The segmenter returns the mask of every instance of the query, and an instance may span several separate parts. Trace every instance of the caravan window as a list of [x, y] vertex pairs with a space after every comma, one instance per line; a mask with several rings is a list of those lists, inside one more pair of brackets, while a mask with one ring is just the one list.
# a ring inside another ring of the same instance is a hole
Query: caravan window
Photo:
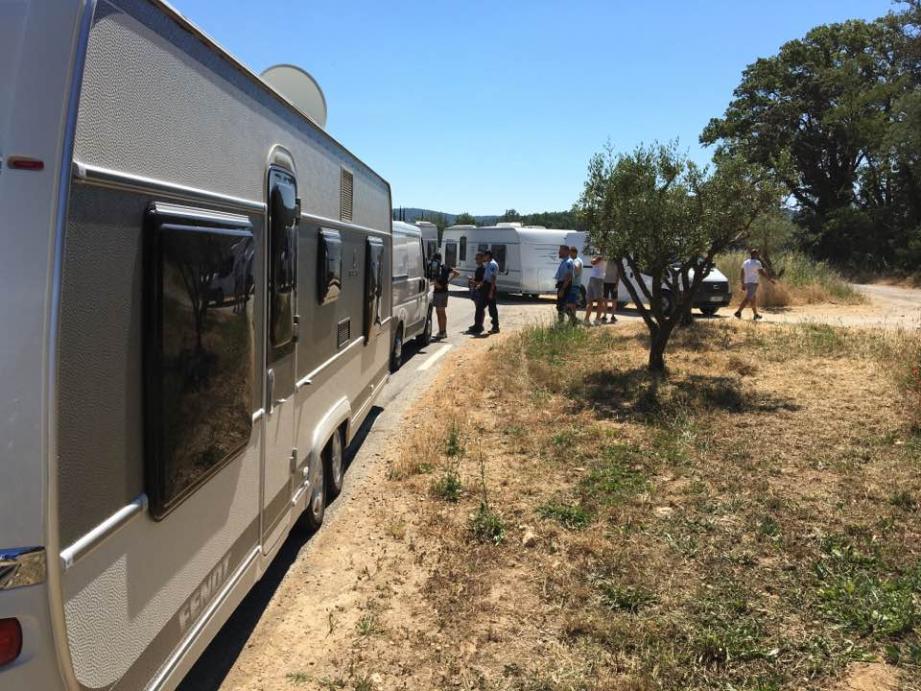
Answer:
[[370, 337], [372, 326], [381, 324], [383, 319], [382, 310], [384, 251], [384, 245], [382, 239], [375, 237], [368, 237], [366, 248], [365, 302], [364, 325], [364, 335], [366, 340]]
[[507, 273], [506, 258], [506, 244], [493, 244], [492, 249], [493, 257], [498, 264], [500, 273]]
[[478, 251], [482, 253], [486, 252], [489, 248], [489, 247], [488, 243], [479, 243], [478, 246]]
[[289, 344], [293, 344], [296, 295], [296, 233], [297, 217], [296, 182], [294, 177], [285, 170], [274, 168], [269, 171], [268, 189], [269, 207], [269, 225], [268, 242], [269, 264], [270, 326], [269, 335], [272, 348], [268, 358], [270, 362], [287, 353]]
[[145, 278], [144, 375], [144, 446], [145, 490], [149, 498], [151, 515], [160, 520], [247, 445], [251, 435], [255, 352], [253, 297], [255, 243], [249, 220], [243, 216], [216, 220], [212, 213], [195, 217], [194, 210], [157, 204], [148, 214]]
[[342, 243], [340, 233], [334, 230], [322, 229], [319, 234], [318, 261], [317, 275], [318, 279], [318, 298], [320, 304], [327, 304], [338, 299], [342, 285], [341, 279], [342, 271]]
[[461, 236], [459, 240], [459, 260], [462, 262], [466, 262], [467, 256], [467, 239], [465, 236]]
[[445, 255], [443, 260], [446, 265], [450, 267], [457, 267], [457, 242], [445, 242]]

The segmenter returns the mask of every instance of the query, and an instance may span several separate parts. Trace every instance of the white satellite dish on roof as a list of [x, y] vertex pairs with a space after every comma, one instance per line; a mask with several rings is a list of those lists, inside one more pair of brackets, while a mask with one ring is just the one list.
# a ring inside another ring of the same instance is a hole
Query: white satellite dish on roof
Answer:
[[283, 64], [270, 67], [261, 73], [260, 77], [300, 111], [324, 129], [327, 121], [327, 103], [322, 90], [314, 78], [302, 68], [292, 65]]

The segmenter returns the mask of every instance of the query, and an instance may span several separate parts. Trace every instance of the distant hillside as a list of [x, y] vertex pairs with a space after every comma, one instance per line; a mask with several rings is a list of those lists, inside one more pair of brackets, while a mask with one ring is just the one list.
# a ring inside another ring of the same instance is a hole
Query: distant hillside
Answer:
[[[558, 228], [584, 230], [583, 224], [573, 211], [556, 211], [527, 214], [519, 214], [512, 209], [500, 215], [477, 215], [473, 217], [478, 226], [493, 225], [500, 221], [518, 221], [524, 224], [540, 225], [550, 228]], [[454, 214], [436, 211], [428, 209], [403, 207], [393, 209], [393, 218], [411, 223], [421, 220], [431, 221], [441, 228], [455, 224], [460, 214]]]

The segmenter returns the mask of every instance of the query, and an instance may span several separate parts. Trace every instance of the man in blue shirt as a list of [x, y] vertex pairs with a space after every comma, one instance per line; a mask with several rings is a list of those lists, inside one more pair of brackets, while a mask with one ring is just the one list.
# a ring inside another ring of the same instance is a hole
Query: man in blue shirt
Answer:
[[499, 333], [499, 319], [496, 301], [497, 280], [499, 271], [499, 266], [494, 258], [491, 249], [484, 252], [486, 262], [485, 266], [483, 282], [480, 290], [481, 298], [488, 310], [492, 325], [489, 333], [494, 334]]
[[574, 283], [575, 273], [575, 266], [574, 261], [570, 256], [570, 248], [566, 245], [560, 245], [558, 255], [561, 261], [556, 273], [558, 323], [562, 323], [568, 313], [571, 324], [577, 325], [576, 309], [578, 302], [578, 290]]

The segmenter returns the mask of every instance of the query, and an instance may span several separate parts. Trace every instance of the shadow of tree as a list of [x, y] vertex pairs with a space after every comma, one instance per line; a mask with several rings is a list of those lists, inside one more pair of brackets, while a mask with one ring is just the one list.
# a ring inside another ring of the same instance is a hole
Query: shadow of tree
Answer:
[[781, 411], [796, 411], [802, 408], [791, 399], [764, 393], [742, 391], [740, 379], [728, 376], [692, 375], [679, 379], [667, 379], [648, 372], [644, 367], [625, 371], [605, 370], [594, 372], [572, 385], [568, 391], [573, 408], [577, 410], [594, 410], [603, 415], [634, 418], [647, 418], [680, 413], [697, 413], [705, 411], [723, 411], [735, 414], [750, 413], [775, 413]]

